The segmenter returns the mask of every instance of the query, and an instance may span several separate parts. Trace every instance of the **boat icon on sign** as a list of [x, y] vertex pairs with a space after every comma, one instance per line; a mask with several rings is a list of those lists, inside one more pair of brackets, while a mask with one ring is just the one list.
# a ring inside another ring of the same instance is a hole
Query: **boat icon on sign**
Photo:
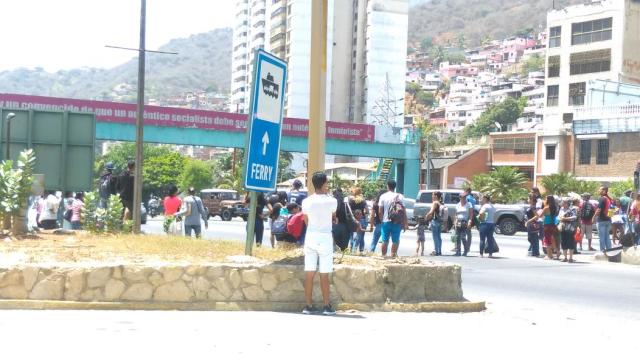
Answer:
[[279, 85], [274, 82], [274, 78], [273, 77], [269, 72], [266, 77], [262, 79], [262, 85], [264, 94], [272, 97], [276, 99], [278, 99], [279, 91]]

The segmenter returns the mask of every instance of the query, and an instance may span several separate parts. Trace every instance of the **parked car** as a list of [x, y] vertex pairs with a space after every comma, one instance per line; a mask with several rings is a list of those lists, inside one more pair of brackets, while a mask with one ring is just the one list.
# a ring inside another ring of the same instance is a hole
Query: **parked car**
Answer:
[[405, 208], [408, 224], [409, 227], [412, 228], [416, 227], [418, 223], [417, 224], [417, 220], [414, 216], [414, 213], [415, 199], [408, 198], [404, 198], [403, 200], [403, 204]]
[[[496, 232], [506, 235], [513, 235], [518, 231], [525, 231], [524, 222], [526, 205], [516, 205], [494, 204], [496, 210], [494, 220], [496, 224]], [[435, 191], [440, 191], [443, 195], [444, 204], [448, 207], [448, 218], [447, 229], [450, 229], [454, 222], [455, 210], [456, 204], [460, 201], [460, 197], [463, 192], [462, 190], [445, 189], [447, 190], [424, 190], [419, 192], [413, 212], [415, 220], [424, 216], [429, 212], [433, 200], [432, 196]], [[481, 194], [477, 192], [473, 192], [474, 197], [480, 198]], [[481, 205], [476, 205], [475, 212], [479, 211]]]
[[229, 221], [235, 217], [240, 217], [246, 221], [248, 217], [248, 211], [236, 190], [220, 189], [206, 189], [201, 191], [200, 196], [204, 205], [208, 210], [208, 218], [216, 216], [220, 216], [223, 221]]

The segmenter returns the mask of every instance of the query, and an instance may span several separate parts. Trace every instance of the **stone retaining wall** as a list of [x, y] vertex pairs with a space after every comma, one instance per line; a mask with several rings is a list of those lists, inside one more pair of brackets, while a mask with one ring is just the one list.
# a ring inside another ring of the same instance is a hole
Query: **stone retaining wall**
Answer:
[[[267, 264], [231, 264], [184, 265], [136, 265], [88, 266], [70, 265], [42, 266], [33, 265], [5, 268], [0, 267], [0, 299], [62, 300], [88, 302], [304, 302], [303, 267], [297, 265]], [[439, 301], [463, 301], [461, 285], [461, 271], [460, 266], [440, 263], [404, 264], [389, 263], [374, 267], [337, 265], [331, 279], [331, 294], [333, 304], [348, 303], [380, 304], [385, 303], [413, 303]], [[313, 297], [319, 301], [321, 297], [317, 278]]]

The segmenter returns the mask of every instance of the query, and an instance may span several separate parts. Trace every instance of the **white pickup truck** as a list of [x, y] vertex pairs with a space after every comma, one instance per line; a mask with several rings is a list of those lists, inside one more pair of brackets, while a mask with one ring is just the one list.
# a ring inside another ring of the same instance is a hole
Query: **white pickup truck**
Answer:
[[[424, 190], [420, 191], [416, 199], [413, 214], [415, 221], [421, 217], [424, 217], [430, 210], [433, 199], [432, 196], [434, 192], [439, 191], [443, 194], [444, 199], [444, 203], [448, 208], [448, 220], [447, 229], [451, 228], [455, 214], [455, 206], [460, 201], [460, 197], [463, 192], [462, 190], [446, 189], [448, 190]], [[494, 221], [496, 224], [496, 232], [506, 235], [513, 235], [518, 231], [524, 231], [524, 221], [526, 205], [515, 205], [493, 204], [496, 210]], [[482, 195], [474, 191], [473, 195], [478, 199]], [[476, 205], [475, 212], [479, 211], [481, 205]]]

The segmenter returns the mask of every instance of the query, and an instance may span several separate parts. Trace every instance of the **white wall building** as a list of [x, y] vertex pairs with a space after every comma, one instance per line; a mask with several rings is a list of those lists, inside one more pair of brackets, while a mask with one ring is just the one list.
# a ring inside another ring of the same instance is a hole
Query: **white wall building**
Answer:
[[631, 82], [640, 80], [640, 36], [639, 13], [640, 3], [636, 0], [597, 0], [592, 2], [551, 11], [547, 14], [548, 36], [548, 46], [546, 58], [546, 70], [547, 74], [545, 94], [544, 131], [538, 142], [540, 165], [536, 170], [537, 175], [545, 175], [570, 170], [571, 164], [561, 155], [567, 151], [566, 146], [571, 142], [566, 139], [567, 131], [571, 130], [574, 110], [584, 105], [587, 91], [586, 83], [592, 80], [606, 80]]
[[[385, 122], [401, 126], [403, 119], [406, 61], [408, 14], [407, 0], [328, 0], [327, 69], [327, 118], [334, 121], [380, 123]], [[246, 111], [249, 103], [252, 65], [251, 51], [260, 46], [285, 59], [288, 64], [287, 95], [285, 99], [285, 115], [289, 117], [309, 118], [309, 85], [311, 34], [311, 0], [236, 0], [238, 24], [234, 30], [234, 46], [232, 68], [232, 112], [237, 105], [242, 112]], [[387, 100], [394, 99], [392, 106], [380, 106], [383, 98], [383, 105], [387, 105]], [[389, 107], [393, 108], [394, 115], [387, 111]], [[261, 31], [265, 36], [259, 37]]]

